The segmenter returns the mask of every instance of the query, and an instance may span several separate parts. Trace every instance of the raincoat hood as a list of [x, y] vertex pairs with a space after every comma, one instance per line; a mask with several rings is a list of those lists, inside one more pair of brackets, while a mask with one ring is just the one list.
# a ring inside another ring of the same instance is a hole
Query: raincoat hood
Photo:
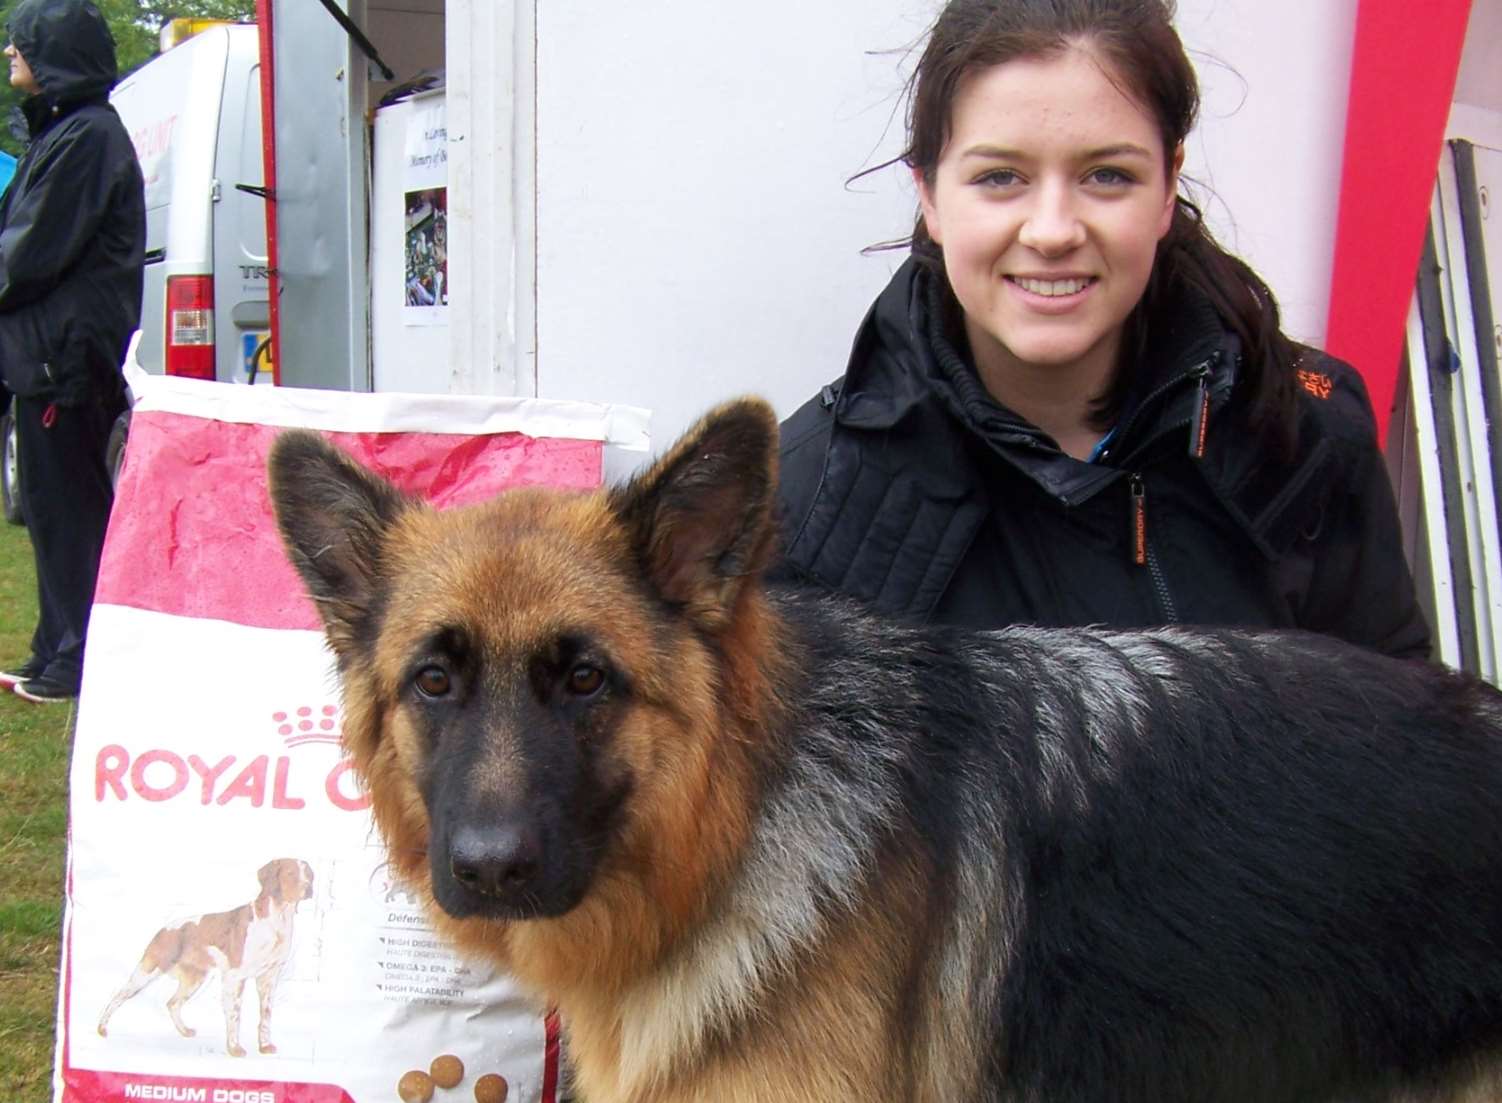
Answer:
[[42, 90], [41, 97], [54, 106], [105, 97], [118, 79], [115, 44], [103, 16], [90, 0], [21, 0], [11, 12], [7, 26], [10, 38], [31, 69]]

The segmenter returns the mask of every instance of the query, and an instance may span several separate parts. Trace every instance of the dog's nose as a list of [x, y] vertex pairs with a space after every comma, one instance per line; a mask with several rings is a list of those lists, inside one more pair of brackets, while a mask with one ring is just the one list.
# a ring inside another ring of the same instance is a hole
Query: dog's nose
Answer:
[[471, 890], [488, 896], [499, 897], [525, 890], [532, 886], [541, 865], [541, 849], [535, 833], [515, 826], [466, 827], [456, 830], [450, 844], [450, 868], [456, 880]]

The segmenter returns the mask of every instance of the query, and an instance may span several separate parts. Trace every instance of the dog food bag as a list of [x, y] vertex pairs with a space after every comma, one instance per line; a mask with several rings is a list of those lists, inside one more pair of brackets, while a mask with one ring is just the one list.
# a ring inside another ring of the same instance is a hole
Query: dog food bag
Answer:
[[442, 508], [473, 502], [520, 484], [597, 487], [605, 468], [646, 450], [646, 414], [635, 409], [517, 399], [351, 394], [152, 379], [134, 379], [138, 400], [98, 584], [72, 760], [71, 823], [55, 1087], [59, 1103], [154, 1100], [206, 1103], [461, 1103], [478, 1098], [553, 1103], [560, 1073], [556, 1024], [505, 977], [457, 955], [431, 930], [418, 900], [391, 875], [363, 793], [340, 746], [341, 705], [332, 662], [314, 609], [283, 552], [267, 496], [265, 454], [281, 428], [299, 426], [323, 431], [360, 461]]

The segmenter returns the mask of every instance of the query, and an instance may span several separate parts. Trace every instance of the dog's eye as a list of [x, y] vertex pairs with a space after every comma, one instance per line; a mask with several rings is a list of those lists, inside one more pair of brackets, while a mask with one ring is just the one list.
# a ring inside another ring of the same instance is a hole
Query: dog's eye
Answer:
[[567, 688], [570, 693], [579, 697], [589, 697], [599, 692], [605, 681], [605, 675], [602, 669], [589, 663], [580, 663], [572, 668], [567, 677]]
[[447, 695], [451, 688], [451, 681], [447, 672], [441, 667], [434, 665], [423, 667], [416, 675], [414, 683], [419, 692], [426, 697], [435, 698]]

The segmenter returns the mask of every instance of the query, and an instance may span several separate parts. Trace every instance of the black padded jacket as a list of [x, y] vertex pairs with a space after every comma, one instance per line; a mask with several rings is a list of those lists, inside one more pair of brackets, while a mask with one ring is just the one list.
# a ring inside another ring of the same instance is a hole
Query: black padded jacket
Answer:
[[43, 90], [23, 103], [32, 139], [0, 204], [0, 374], [10, 392], [69, 405], [100, 398], [114, 402], [123, 391], [119, 370], [130, 335], [139, 323], [142, 300], [145, 227], [143, 180], [130, 138], [106, 96], [116, 80], [115, 46], [99, 13], [79, 0], [22, 0], [10, 14], [9, 34]]
[[857, 335], [847, 372], [785, 421], [781, 451], [782, 560], [775, 573], [852, 595], [891, 615], [985, 628], [1009, 624], [1142, 626], [1169, 623], [1298, 628], [1326, 633], [1397, 656], [1427, 657], [1431, 640], [1403, 554], [1391, 483], [1376, 444], [1373, 414], [1360, 376], [1348, 365], [1310, 350], [1300, 377], [1298, 442], [1290, 458], [1274, 461], [1243, 424], [1234, 391], [1240, 346], [1207, 302], [1181, 291], [1171, 325], [1149, 341], [1106, 453], [1090, 464], [1067, 456], [1046, 434], [992, 401], [958, 343], [945, 335], [935, 279], [910, 259], [874, 304]]

